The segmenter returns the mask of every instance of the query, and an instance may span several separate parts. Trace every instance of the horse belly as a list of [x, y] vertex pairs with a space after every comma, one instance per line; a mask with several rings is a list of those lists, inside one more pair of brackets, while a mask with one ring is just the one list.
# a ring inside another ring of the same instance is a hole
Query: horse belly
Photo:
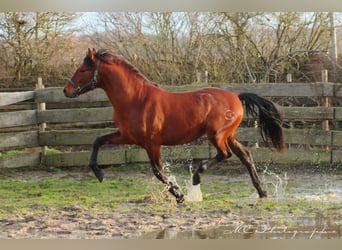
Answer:
[[204, 126], [200, 123], [195, 124], [190, 124], [185, 122], [175, 121], [176, 122], [171, 122], [167, 123], [163, 130], [161, 131], [162, 145], [174, 145], [185, 144], [193, 141], [197, 139], [205, 133], [205, 126]]

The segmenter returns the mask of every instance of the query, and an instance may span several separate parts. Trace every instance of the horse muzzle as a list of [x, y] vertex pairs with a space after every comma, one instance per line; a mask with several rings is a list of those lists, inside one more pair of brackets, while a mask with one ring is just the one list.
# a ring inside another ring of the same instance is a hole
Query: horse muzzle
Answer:
[[79, 96], [80, 95], [80, 91], [77, 91], [77, 88], [76, 91], [69, 93], [67, 89], [65, 88], [64, 87], [63, 92], [65, 96], [65, 97], [70, 98], [75, 98]]

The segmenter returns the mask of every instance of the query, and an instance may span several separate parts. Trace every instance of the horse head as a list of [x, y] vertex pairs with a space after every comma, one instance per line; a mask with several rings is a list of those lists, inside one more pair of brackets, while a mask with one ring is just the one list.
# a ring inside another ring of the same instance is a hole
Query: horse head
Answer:
[[97, 53], [95, 49], [89, 49], [83, 62], [68, 81], [65, 85], [63, 91], [66, 97], [73, 98], [85, 93], [96, 88], [100, 59], [97, 58]]

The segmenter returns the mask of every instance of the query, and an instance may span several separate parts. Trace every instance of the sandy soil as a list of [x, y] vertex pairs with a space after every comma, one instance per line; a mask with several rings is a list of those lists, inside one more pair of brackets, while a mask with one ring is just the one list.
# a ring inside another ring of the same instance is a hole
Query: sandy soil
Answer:
[[109, 239], [134, 238], [141, 237], [142, 233], [164, 229], [187, 230], [210, 228], [221, 226], [232, 226], [237, 225], [240, 221], [238, 216], [221, 212], [217, 212], [209, 214], [194, 212], [178, 212], [170, 214], [166, 213], [159, 214], [157, 213], [148, 213], [143, 211], [135, 212], [123, 212], [113, 211], [112, 213], [102, 214], [83, 213], [75, 208], [74, 210], [62, 210], [56, 216], [42, 215], [38, 217], [28, 216], [23, 216], [4, 219], [0, 220], [1, 228], [0, 238], [13, 238], [17, 239], [26, 238], [69, 238], [96, 239], [111, 238]]
[[[0, 239], [13, 238], [17, 239], [28, 238], [66, 238], [71, 239], [75, 238], [90, 239], [99, 239], [108, 238], [113, 239], [120, 238], [140, 238], [144, 232], [158, 231], [164, 229], [185, 230], [189, 230], [211, 228], [221, 226], [233, 226], [242, 222], [239, 216], [226, 211], [217, 211], [209, 213], [198, 211], [193, 211], [189, 208], [170, 213], [166, 212], [147, 212], [137, 206], [137, 204], [127, 204], [127, 211], [113, 211], [109, 213], [98, 213], [90, 209], [86, 211], [77, 207], [68, 207], [58, 211], [49, 211], [48, 206], [45, 214], [35, 215], [22, 215], [0, 219]], [[78, 179], [82, 176], [87, 175], [92, 176], [92, 173], [88, 173], [83, 171], [74, 171], [58, 173], [51, 173], [44, 171], [25, 172], [25, 173], [15, 172], [16, 178], [27, 178], [35, 180], [50, 177], [73, 177]], [[262, 220], [262, 218], [254, 218], [251, 220]], [[110, 173], [107, 173], [107, 177], [110, 178]], [[184, 204], [180, 206], [188, 206]]]
[[[34, 216], [30, 215], [24, 215], [16, 216], [0, 219], [0, 239], [44, 238], [91, 239], [111, 239], [134, 238], [141, 238], [145, 232], [159, 231], [167, 229], [171, 229], [179, 231], [192, 230], [197, 230], [227, 226], [235, 228], [244, 223], [249, 225], [266, 224], [270, 224], [270, 221], [279, 219], [273, 215], [270, 217], [257, 217], [253, 216], [236, 214], [232, 212], [217, 210], [209, 213], [204, 211], [192, 211], [190, 206], [180, 210], [172, 210], [172, 212], [147, 212], [142, 209], [136, 204], [127, 204], [127, 211], [113, 211], [105, 213], [96, 212], [90, 209], [86, 210], [76, 207], [69, 207], [56, 211], [50, 211], [46, 207], [46, 213]], [[49, 177], [60, 177], [71, 176], [77, 178], [92, 173], [87, 173], [75, 171], [64, 173], [54, 173], [34, 171], [30, 179], [37, 179]], [[29, 173], [26, 172], [22, 174], [22, 178], [28, 178]], [[16, 177], [20, 178], [21, 173], [16, 173]]]

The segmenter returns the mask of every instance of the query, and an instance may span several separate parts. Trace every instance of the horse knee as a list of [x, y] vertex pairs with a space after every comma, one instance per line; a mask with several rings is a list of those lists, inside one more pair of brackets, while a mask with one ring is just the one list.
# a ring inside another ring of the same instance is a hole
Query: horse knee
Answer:
[[97, 137], [93, 143], [93, 145], [92, 145], [94, 150], [99, 149], [100, 146], [104, 144], [104, 136], [99, 136], [101, 137]]
[[219, 162], [220, 162], [226, 159], [229, 159], [232, 155], [231, 149], [230, 149], [227, 144], [227, 151], [225, 152], [219, 151], [217, 155], [215, 157], [216, 161]]
[[216, 161], [219, 162], [223, 161], [226, 157], [227, 159], [227, 154], [225, 154], [222, 152], [218, 152], [218, 153], [215, 157]]
[[152, 169], [153, 173], [157, 179], [164, 183], [164, 184], [168, 184], [167, 181], [167, 180], [162, 170], [159, 169], [159, 167], [153, 164], [152, 165]]

